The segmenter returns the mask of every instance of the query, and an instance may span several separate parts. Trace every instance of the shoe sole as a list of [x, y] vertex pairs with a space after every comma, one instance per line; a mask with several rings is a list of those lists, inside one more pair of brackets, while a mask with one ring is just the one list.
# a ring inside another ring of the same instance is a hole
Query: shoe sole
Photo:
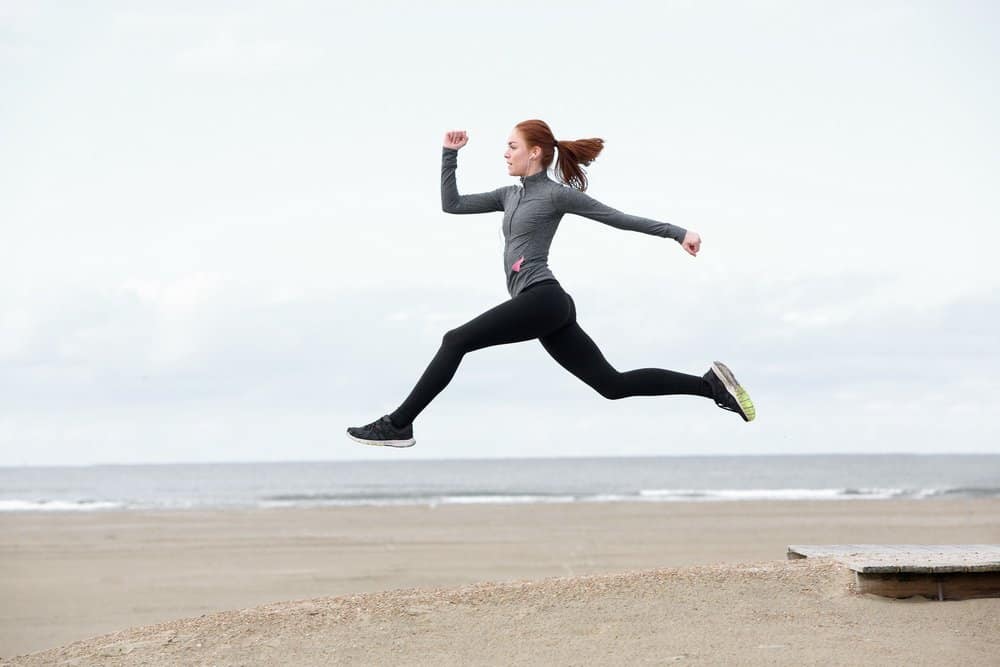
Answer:
[[712, 363], [712, 369], [721, 380], [726, 389], [739, 405], [741, 410], [740, 414], [744, 421], [749, 422], [754, 420], [756, 415], [754, 406], [747, 391], [739, 384], [731, 370], [722, 362], [716, 361]]
[[415, 439], [403, 440], [386, 440], [382, 441], [378, 440], [367, 440], [356, 437], [348, 433], [349, 438], [361, 444], [373, 446], [386, 446], [400, 448], [412, 447], [415, 443]]

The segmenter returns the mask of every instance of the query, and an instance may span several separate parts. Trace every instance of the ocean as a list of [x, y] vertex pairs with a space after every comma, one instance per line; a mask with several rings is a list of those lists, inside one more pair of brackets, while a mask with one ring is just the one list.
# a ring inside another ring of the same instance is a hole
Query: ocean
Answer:
[[722, 502], [740, 500], [794, 500], [1000, 498], [1000, 455], [783, 455], [779, 456], [739, 456], [390, 461], [116, 465], [69, 467], [0, 467], [0, 511], [108, 511], [388, 505], [468, 503], [637, 502]]

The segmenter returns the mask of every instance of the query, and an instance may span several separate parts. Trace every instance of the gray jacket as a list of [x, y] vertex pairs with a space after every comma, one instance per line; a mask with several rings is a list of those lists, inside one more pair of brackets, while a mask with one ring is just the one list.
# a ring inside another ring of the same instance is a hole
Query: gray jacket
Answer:
[[456, 185], [457, 149], [443, 148], [441, 187], [442, 207], [445, 212], [463, 214], [504, 211], [502, 227], [505, 241], [503, 262], [508, 291], [514, 298], [529, 285], [547, 278], [555, 279], [547, 263], [550, 245], [564, 213], [577, 214], [622, 229], [636, 231], [682, 242], [686, 233], [685, 229], [671, 224], [626, 214], [603, 204], [580, 191], [549, 179], [544, 170], [530, 176], [520, 178], [522, 186], [510, 185], [488, 192], [460, 196]]

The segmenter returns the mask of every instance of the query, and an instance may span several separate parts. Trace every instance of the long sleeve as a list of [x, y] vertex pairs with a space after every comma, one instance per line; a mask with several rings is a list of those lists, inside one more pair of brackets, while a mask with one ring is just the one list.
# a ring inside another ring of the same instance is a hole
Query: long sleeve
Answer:
[[635, 231], [651, 235], [673, 239], [680, 243], [684, 238], [687, 230], [678, 226], [624, 213], [608, 206], [580, 191], [566, 186], [553, 189], [552, 199], [553, 207], [564, 213], [571, 213], [604, 223], [619, 229]]
[[456, 180], [457, 158], [458, 150], [443, 147], [441, 183], [442, 210], [449, 213], [462, 214], [481, 213], [499, 211], [503, 210], [504, 193], [505, 187], [489, 192], [465, 195], [459, 195]]

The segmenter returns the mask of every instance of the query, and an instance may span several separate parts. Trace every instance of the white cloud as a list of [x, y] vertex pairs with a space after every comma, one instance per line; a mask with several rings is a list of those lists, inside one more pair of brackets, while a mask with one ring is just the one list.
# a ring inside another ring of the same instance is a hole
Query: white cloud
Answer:
[[150, 305], [168, 318], [177, 314], [189, 314], [200, 305], [204, 305], [223, 288], [226, 280], [222, 275], [201, 272], [181, 277], [171, 282], [144, 280], [139, 279], [126, 281], [121, 288], [127, 293], [133, 294], [145, 303]]
[[19, 357], [31, 336], [34, 325], [31, 314], [26, 309], [12, 309], [0, 314], [0, 361]]
[[186, 72], [237, 74], [271, 73], [306, 68], [316, 63], [324, 56], [324, 50], [318, 46], [277, 39], [239, 39], [230, 32], [221, 32], [198, 45], [184, 50], [176, 56], [175, 65], [179, 70]]

